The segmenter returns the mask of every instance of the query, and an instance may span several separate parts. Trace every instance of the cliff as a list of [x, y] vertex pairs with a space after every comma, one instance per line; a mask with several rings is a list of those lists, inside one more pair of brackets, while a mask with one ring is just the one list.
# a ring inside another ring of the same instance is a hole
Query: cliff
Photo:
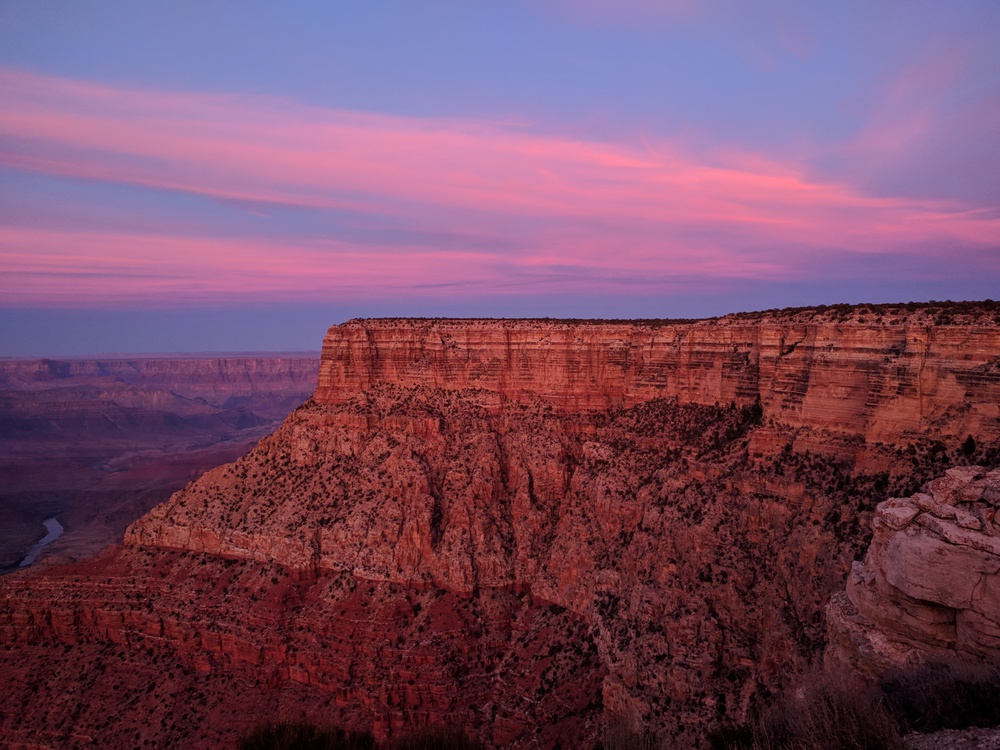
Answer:
[[[500, 321], [354, 321], [329, 329], [325, 342], [315, 398], [258, 449], [256, 465], [269, 482], [255, 481], [240, 464], [221, 468], [129, 530], [127, 542], [279, 561], [297, 570], [344, 569], [399, 582], [430, 580], [457, 590], [517, 584], [537, 585], [532, 506], [558, 502], [570, 490], [593, 495], [593, 488], [572, 486], [566, 460], [592, 449], [606, 462], [612, 456], [603, 445], [567, 434], [575, 414], [589, 430], [587, 414], [616, 412], [669, 398], [682, 405], [758, 405], [773, 431], [803, 429], [833, 433], [837, 440], [903, 444], [927, 436], [995, 440], [1000, 434], [1000, 333], [995, 326], [953, 326], [945, 330], [907, 320], [875, 327], [857, 323], [722, 320], [682, 325]], [[572, 607], [576, 598], [551, 581], [541, 587], [553, 600]], [[400, 528], [388, 536], [381, 530], [387, 499]], [[627, 495], [638, 477], [622, 470], [614, 492]], [[458, 528], [442, 514], [456, 503], [463, 508]], [[276, 510], [262, 513], [256, 506], [264, 493]], [[301, 499], [293, 503], [282, 487], [296, 487]], [[662, 449], [676, 452], [683, 442], [665, 440]], [[295, 518], [326, 523], [304, 527]], [[582, 603], [590, 600], [590, 588], [580, 594]]]
[[600, 322], [435, 320], [421, 321], [359, 320], [332, 327], [325, 339], [315, 402], [326, 405], [342, 405], [382, 382], [400, 387], [484, 391], [485, 402], [494, 405], [539, 399], [566, 413], [633, 406], [657, 398], [675, 398], [681, 403], [716, 404], [760, 402], [767, 416], [791, 427], [819, 428], [893, 442], [933, 430], [936, 434], [997, 436], [1000, 396], [997, 359], [1000, 337], [995, 324], [936, 326], [931, 318], [903, 316], [878, 325], [829, 319], [785, 320], [734, 317], [686, 324], [621, 324]]
[[827, 659], [875, 676], [918, 663], [931, 656], [960, 653], [996, 662], [1000, 659], [1000, 525], [995, 515], [1000, 504], [1000, 471], [987, 472], [977, 467], [957, 467], [923, 487], [923, 491], [907, 498], [893, 498], [879, 504], [872, 522], [874, 537], [864, 560], [853, 564], [845, 592], [835, 595], [827, 612], [831, 638]]
[[[218, 407], [262, 397], [272, 401], [279, 393], [294, 397], [312, 392], [315, 388], [318, 357], [312, 353], [212, 357], [206, 356], [142, 357], [95, 359], [0, 360], [0, 390], [10, 399], [14, 393], [21, 399], [34, 392], [43, 401], [47, 395], [71, 388], [95, 393], [105, 399], [128, 400], [128, 394], [169, 394], [182, 399], [205, 401], [209, 405]], [[156, 402], [146, 400], [139, 403], [147, 408]]]
[[380, 736], [452, 717], [497, 746], [587, 746], [603, 717], [621, 716], [691, 747], [714, 721], [738, 721], [799, 673], [826, 645], [825, 607], [865, 547], [874, 507], [888, 496], [905, 496], [956, 464], [1000, 462], [1000, 330], [989, 311], [954, 317], [945, 326], [927, 312], [899, 308], [877, 323], [859, 310], [739, 316], [695, 323], [526, 321], [360, 320], [333, 327], [326, 337], [316, 394], [245, 457], [209, 472], [128, 528], [125, 542], [94, 576], [75, 583], [73, 567], [7, 580], [0, 599], [0, 637], [8, 643], [112, 642], [167, 651], [208, 675], [238, 674], [262, 694], [292, 682], [304, 691], [293, 710], [378, 728]]

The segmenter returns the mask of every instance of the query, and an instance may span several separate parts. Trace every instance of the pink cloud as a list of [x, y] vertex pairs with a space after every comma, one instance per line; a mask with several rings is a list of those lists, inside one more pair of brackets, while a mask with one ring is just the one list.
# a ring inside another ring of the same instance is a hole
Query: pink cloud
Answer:
[[825, 164], [825, 174], [850, 182], [871, 194], [903, 196], [946, 197], [963, 202], [966, 208], [996, 207], [1000, 194], [1000, 184], [994, 164], [1000, 156], [997, 135], [1000, 124], [1000, 97], [994, 84], [983, 85], [979, 48], [996, 49], [996, 40], [970, 39], [946, 39], [915, 62], [902, 68], [874, 87], [874, 96], [868, 121], [848, 143], [835, 145], [816, 161]]
[[268, 241], [201, 238], [183, 230], [157, 236], [8, 228], [0, 231], [1, 290], [10, 304], [33, 304], [47, 300], [169, 297], [322, 295], [413, 289], [439, 284], [495, 287], [520, 281], [539, 291], [558, 274], [553, 269], [574, 269], [578, 288], [613, 285], [624, 275], [650, 285], [693, 276], [736, 278], [795, 278], [832, 247], [855, 253], [905, 252], [917, 242], [987, 246], [1000, 236], [1000, 221], [952, 202], [872, 197], [844, 182], [817, 180], [800, 165], [745, 152], [719, 150], [709, 160], [670, 141], [638, 144], [588, 141], [492, 123], [385, 116], [321, 108], [274, 98], [124, 89], [9, 70], [1, 70], [0, 165], [26, 171], [190, 193], [239, 206], [282, 205], [361, 212], [433, 231], [508, 239], [505, 250], [459, 251], [420, 246], [289, 239]]
[[[249, 301], [264, 293], [277, 300], [322, 299], [334, 288], [345, 298], [357, 297], [373, 287], [382, 289], [462, 280], [455, 270], [485, 265], [493, 259], [487, 255], [463, 252], [382, 248], [377, 259], [343, 243], [323, 241], [293, 243], [216, 238], [201, 238], [0, 228], [5, 301], [11, 305], [29, 304], [41, 298], [54, 301], [127, 303], [146, 302], [172, 304], [214, 297], [218, 299]], [[159, 299], [150, 299], [150, 295], [166, 295]]]
[[904, 69], [882, 86], [870, 120], [847, 147], [870, 165], [873, 160], [883, 165], [904, 158], [936, 129], [942, 98], [959, 79], [964, 65], [963, 56], [959, 51], [951, 50], [942, 54], [922, 60]]

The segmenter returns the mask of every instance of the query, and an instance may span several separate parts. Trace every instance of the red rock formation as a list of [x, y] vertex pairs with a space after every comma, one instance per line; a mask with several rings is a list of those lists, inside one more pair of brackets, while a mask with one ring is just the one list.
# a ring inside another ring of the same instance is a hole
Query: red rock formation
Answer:
[[846, 592], [834, 596], [827, 614], [832, 638], [827, 655], [831, 662], [845, 664], [873, 675], [918, 663], [931, 655], [960, 652], [994, 661], [1000, 660], [1000, 525], [994, 515], [1000, 504], [1000, 470], [987, 473], [978, 467], [957, 467], [923, 487], [925, 491], [908, 498], [894, 498], [879, 504], [873, 520], [874, 537], [864, 561], [853, 565]]
[[880, 325], [809, 318], [805, 321], [725, 318], [688, 324], [626, 324], [552, 321], [360, 320], [331, 328], [325, 339], [316, 403], [330, 405], [344, 404], [379, 383], [450, 390], [482, 389], [493, 397], [492, 403], [518, 402], [538, 398], [567, 413], [629, 406], [656, 398], [673, 397], [681, 403], [716, 404], [761, 402], [766, 414], [789, 426], [828, 429], [888, 442], [930, 430], [947, 435], [985, 434], [997, 438], [1000, 392], [996, 369], [999, 336], [995, 325], [934, 326], [929, 318], [905, 316]]
[[[824, 607], [864, 545], [870, 513], [888, 494], [906, 494], [957, 461], [997, 462], [1000, 451], [1000, 329], [982, 314], [936, 329], [925, 314], [901, 312], [877, 326], [820, 315], [738, 317], [688, 325], [607, 324], [534, 321], [357, 321], [333, 328], [327, 336], [317, 394], [246, 457], [210, 472], [129, 528], [125, 547], [84, 580], [77, 598], [63, 596], [76, 568], [5, 580], [0, 598], [0, 635], [7, 642], [122, 642], [166, 650], [193, 668], [242, 676], [262, 694], [294, 683], [311, 715], [375, 726], [383, 734], [453, 716], [495, 744], [586, 746], [600, 712], [628, 717], [691, 746], [711, 722], [741, 719], [821, 651], [825, 641]], [[128, 614], [130, 587], [153, 609], [152, 619]], [[962, 453], [966, 434], [978, 445]]]
[[[419, 591], [344, 575], [326, 575], [300, 582], [279, 566], [180, 553], [164, 554], [114, 549], [98, 559], [29, 576], [7, 577], [0, 642], [17, 645], [1, 657], [12, 681], [40, 682], [35, 670], [46, 648], [59, 658], [46, 668], [67, 679], [63, 695], [50, 696], [44, 713], [33, 706], [15, 709], [8, 700], [0, 704], [0, 732], [6, 740], [37, 741], [40, 736], [54, 736], [53, 746], [69, 745], [70, 731], [120, 746], [140, 746], [132, 732], [160, 747], [188, 746], [221, 731], [225, 743], [265, 716], [302, 716], [375, 731], [381, 738], [399, 728], [458, 722], [504, 746], [519, 736], [548, 743], [593, 734], [599, 712], [593, 697], [599, 694], [603, 672], [588, 623], [561, 608], [535, 603], [524, 592], [486, 591], [474, 599], [439, 590]], [[119, 676], [100, 699], [88, 694], [88, 684], [104, 678], [94, 673], [95, 644], [108, 645], [124, 665], [105, 665]], [[129, 704], [128, 716], [108, 726], [104, 712], [79, 708], [80, 706]], [[180, 683], [177, 694], [165, 694], [155, 664], [163, 659], [167, 684]], [[158, 726], [163, 713], [174, 715], [173, 726]], [[208, 698], [199, 708], [187, 692]], [[187, 711], [190, 720], [176, 720]]]

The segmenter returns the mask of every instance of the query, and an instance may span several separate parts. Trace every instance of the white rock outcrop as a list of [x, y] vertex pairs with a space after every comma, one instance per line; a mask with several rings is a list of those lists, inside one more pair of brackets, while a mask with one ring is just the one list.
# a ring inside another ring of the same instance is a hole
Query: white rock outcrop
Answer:
[[907, 498], [892, 498], [880, 504], [873, 519], [874, 538], [863, 562], [854, 562], [845, 591], [834, 596], [828, 609], [829, 645], [826, 659], [872, 674], [918, 662], [933, 654], [956, 652], [1000, 660], [1000, 524], [997, 515], [1000, 504], [1000, 470], [987, 472], [980, 467], [955, 467], [924, 487], [924, 491]]

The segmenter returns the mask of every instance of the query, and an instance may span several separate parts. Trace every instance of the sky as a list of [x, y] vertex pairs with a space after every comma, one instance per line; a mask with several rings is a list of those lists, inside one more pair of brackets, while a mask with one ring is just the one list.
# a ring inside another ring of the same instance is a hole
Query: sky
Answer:
[[777, 307], [841, 303], [1000, 298], [1000, 4], [996, 0], [799, 2], [714, 0], [407, 0], [273, 3], [250, 0], [175, 0], [163, 4], [112, 0], [0, 0], [0, 356], [63, 356], [101, 353], [318, 349], [326, 327], [356, 317], [700, 317]]

